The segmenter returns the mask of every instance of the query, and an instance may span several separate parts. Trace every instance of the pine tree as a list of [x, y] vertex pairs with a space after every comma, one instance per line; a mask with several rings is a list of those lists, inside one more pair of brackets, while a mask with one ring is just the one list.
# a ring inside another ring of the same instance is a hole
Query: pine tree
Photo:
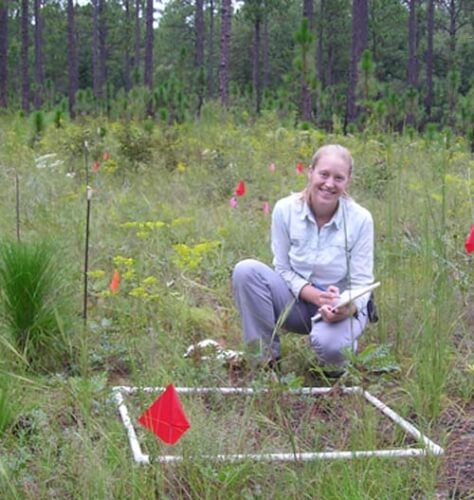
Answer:
[[68, 43], [68, 70], [69, 86], [68, 90], [69, 112], [71, 118], [74, 119], [76, 115], [76, 95], [79, 86], [78, 79], [78, 67], [76, 43], [75, 20], [75, 9], [73, 0], [67, 0], [67, 21]]
[[21, 84], [22, 108], [25, 113], [29, 113], [30, 88], [29, 75], [29, 62], [28, 58], [29, 44], [29, 0], [21, 0], [21, 54], [20, 58], [21, 66]]
[[214, 0], [209, 0], [209, 5], [207, 10], [209, 17], [209, 24], [207, 46], [208, 46], [207, 63], [207, 93], [210, 98], [214, 97]]
[[353, 0], [352, 5], [352, 33], [351, 54], [350, 71], [347, 106], [347, 122], [351, 123], [356, 120], [358, 112], [356, 101], [356, 93], [358, 78], [358, 66], [362, 53], [367, 48], [368, 32], [368, 0]]
[[221, 13], [221, 25], [220, 54], [219, 79], [220, 85], [219, 90], [221, 102], [226, 108], [229, 104], [229, 73], [230, 51], [231, 30], [232, 14], [232, 4], [231, 0], [222, 0]]
[[300, 71], [300, 80], [301, 84], [300, 89], [300, 105], [299, 107], [301, 119], [307, 122], [312, 121], [312, 105], [311, 86], [310, 51], [313, 40], [313, 36], [310, 31], [308, 18], [304, 17], [300, 29], [296, 34], [296, 41], [297, 45], [300, 49], [300, 53], [298, 59], [298, 68]]
[[36, 110], [41, 107], [43, 100], [44, 74], [44, 51], [43, 28], [44, 21], [41, 12], [43, 4], [42, 0], [34, 0], [35, 38], [34, 36], [35, 56], [35, 82], [34, 103]]
[[427, 17], [427, 39], [426, 62], [426, 88], [427, 88], [425, 100], [425, 108], [428, 119], [430, 119], [433, 102], [433, 46], [434, 24], [434, 0], [428, 0]]
[[8, 103], [7, 100], [7, 78], [8, 74], [7, 65], [8, 37], [7, 39], [8, 27], [8, 0], [0, 0], [0, 108], [6, 108]]

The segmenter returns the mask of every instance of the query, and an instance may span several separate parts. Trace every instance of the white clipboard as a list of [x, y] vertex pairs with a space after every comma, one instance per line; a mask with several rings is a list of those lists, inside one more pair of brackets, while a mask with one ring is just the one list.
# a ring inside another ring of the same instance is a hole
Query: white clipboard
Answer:
[[[380, 286], [380, 282], [376, 282], [367, 286], [348, 289], [341, 293], [337, 303], [332, 307], [335, 308], [347, 305], [356, 299], [372, 291], [379, 286]], [[322, 317], [320, 313], [316, 313], [311, 319], [312, 322], [318, 322]]]

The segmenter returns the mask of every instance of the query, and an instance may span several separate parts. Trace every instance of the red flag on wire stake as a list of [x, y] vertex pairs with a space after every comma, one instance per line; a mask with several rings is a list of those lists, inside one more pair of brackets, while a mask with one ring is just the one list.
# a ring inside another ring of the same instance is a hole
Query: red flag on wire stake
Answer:
[[466, 251], [468, 254], [474, 252], [474, 225], [472, 225], [471, 228], [470, 232], [465, 242], [465, 247]]
[[139, 423], [153, 432], [167, 444], [175, 444], [190, 427], [189, 423], [183, 409], [177, 393], [173, 385], [169, 384], [165, 390], [145, 412], [138, 419]]
[[235, 190], [235, 195], [239, 197], [244, 196], [246, 192], [246, 186], [244, 181], [242, 180], [240, 180]]
[[300, 162], [298, 162], [296, 166], [296, 172], [298, 175], [303, 173], [305, 169], [305, 167], [304, 163]]
[[115, 270], [113, 274], [111, 282], [109, 286], [110, 289], [113, 294], [117, 293], [119, 291], [120, 283], [121, 279], [119, 271]]

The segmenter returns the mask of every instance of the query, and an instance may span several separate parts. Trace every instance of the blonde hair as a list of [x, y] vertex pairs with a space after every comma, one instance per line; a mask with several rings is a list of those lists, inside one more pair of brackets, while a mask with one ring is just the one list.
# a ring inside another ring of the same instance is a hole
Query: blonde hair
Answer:
[[348, 164], [349, 168], [349, 175], [351, 177], [354, 163], [353, 158], [349, 150], [343, 146], [339, 144], [329, 144], [321, 147], [315, 152], [312, 158], [310, 168], [312, 169], [316, 167], [318, 162], [324, 155], [331, 154], [336, 154], [343, 158], [344, 161]]

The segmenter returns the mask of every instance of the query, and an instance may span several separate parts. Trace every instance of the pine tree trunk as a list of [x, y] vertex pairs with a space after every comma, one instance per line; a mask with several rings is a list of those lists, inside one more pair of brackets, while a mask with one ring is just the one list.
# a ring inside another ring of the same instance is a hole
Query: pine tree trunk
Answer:
[[450, 69], [454, 68], [455, 62], [456, 46], [457, 42], [456, 37], [457, 32], [456, 21], [458, 14], [458, 12], [456, 8], [456, 4], [455, 0], [450, 0], [449, 6], [448, 11], [449, 9], [449, 38], [450, 60]]
[[131, 61], [129, 43], [128, 43], [131, 38], [131, 28], [130, 9], [130, 5], [129, 0], [124, 0], [125, 20], [126, 27], [125, 32], [125, 41], [124, 64], [124, 82], [125, 90], [128, 94], [131, 88]]
[[324, 29], [324, 24], [325, 4], [325, 0], [321, 0], [320, 3], [319, 17], [319, 21], [317, 25], [317, 55], [316, 66], [317, 70], [318, 80], [324, 85], [325, 81], [324, 74], [323, 53]]
[[75, 20], [75, 15], [74, 0], [67, 0], [67, 19], [68, 41], [68, 68], [69, 86], [68, 90], [69, 112], [71, 119], [74, 119], [76, 115], [76, 95], [78, 88], [78, 69], [76, 45]]
[[309, 59], [309, 47], [307, 48], [303, 48], [302, 63], [301, 86], [300, 109], [300, 115], [303, 120], [307, 122], [311, 122], [313, 118], [312, 107], [312, 101], [311, 92], [309, 84], [309, 69], [308, 65]]
[[99, 0], [99, 12], [98, 10], [99, 18], [99, 73], [100, 95], [102, 100], [104, 97], [104, 88], [106, 84], [107, 80], [107, 48], [106, 46], [107, 28], [105, 12], [105, 0]]
[[262, 46], [263, 64], [263, 75], [262, 88], [262, 92], [268, 88], [270, 76], [269, 75], [269, 44], [268, 21], [268, 14], [265, 14], [263, 22]]
[[34, 0], [34, 7], [35, 29], [35, 84], [36, 86], [34, 96], [34, 104], [36, 109], [40, 108], [43, 102], [44, 76], [44, 42], [43, 38], [44, 26], [43, 27], [44, 20], [41, 14], [42, 2], [41, 0]]
[[433, 46], [434, 24], [434, 0], [428, 0], [427, 21], [427, 41], [426, 64], [426, 81], [427, 93], [425, 99], [425, 106], [428, 119], [431, 119], [431, 112], [433, 104]]
[[150, 91], [150, 96], [147, 108], [147, 115], [152, 116], [154, 111], [153, 100], [151, 93], [153, 89], [153, 49], [154, 37], [153, 24], [154, 4], [153, 0], [146, 0], [146, 15], [145, 47], [144, 70], [144, 84]]
[[204, 66], [204, 39], [205, 35], [204, 30], [204, 21], [203, 0], [195, 0], [195, 17], [194, 21], [195, 39], [195, 53], [194, 57], [195, 75], [197, 98], [198, 98], [197, 107], [197, 114], [199, 117], [204, 100], [205, 85]]
[[97, 102], [100, 102], [102, 98], [102, 88], [100, 79], [99, 50], [99, 0], [92, 0], [92, 67], [93, 89], [94, 95]]
[[154, 40], [153, 25], [153, 17], [154, 11], [153, 0], [146, 0], [146, 21], [145, 44], [144, 72], [144, 82], [145, 86], [151, 90], [153, 86], [153, 44]]
[[7, 61], [8, 39], [7, 35], [8, 31], [8, 0], [3, 0], [3, 2], [0, 1], [0, 108], [6, 108], [8, 103], [7, 94], [7, 78], [8, 74], [7, 67]]
[[22, 108], [25, 113], [29, 113], [30, 88], [29, 79], [29, 63], [28, 59], [29, 43], [29, 0], [21, 0], [21, 49], [20, 56], [21, 66]]
[[260, 65], [261, 39], [261, 20], [259, 16], [256, 16], [254, 24], [254, 40], [253, 63], [253, 70], [252, 74], [253, 78], [253, 87], [255, 95], [255, 99], [256, 113], [259, 114], [261, 109], [261, 88]]
[[314, 41], [314, 38], [309, 28], [309, 20], [303, 15], [300, 31], [296, 33], [296, 39], [298, 46], [298, 51], [301, 51], [301, 67], [299, 77], [300, 81], [299, 114], [302, 119], [307, 122], [311, 121], [313, 117], [312, 96], [310, 81], [311, 73], [310, 65], [314, 64], [314, 59], [310, 61], [311, 48]]
[[214, 4], [213, 0], [209, 0], [209, 21], [208, 44], [208, 50], [207, 73], [207, 81], [208, 97], [211, 98], [214, 96], [214, 73], [213, 69], [214, 53]]
[[313, 0], [304, 0], [303, 3], [303, 17], [307, 18], [309, 23], [309, 28], [312, 33], [314, 29], [314, 11]]
[[141, 1], [137, 0], [135, 2], [135, 23], [134, 36], [134, 59], [133, 63], [134, 77], [134, 83], [137, 84], [139, 83], [141, 52], [140, 48], [141, 46], [141, 39], [140, 32], [141, 34], [140, 21], [140, 11]]
[[355, 121], [358, 114], [358, 110], [356, 100], [356, 95], [358, 79], [358, 65], [362, 54], [367, 46], [368, 36], [368, 4], [367, 0], [353, 0], [352, 7], [352, 33], [351, 56], [349, 82], [347, 106], [347, 122], [351, 123]]
[[229, 70], [230, 48], [231, 30], [232, 8], [232, 4], [231, 0], [222, 0], [221, 13], [221, 31], [220, 48], [221, 50], [220, 59], [219, 75], [220, 89], [219, 88], [221, 103], [227, 107], [229, 103]]
[[[409, 9], [408, 28], [408, 51], [407, 74], [407, 85], [415, 89], [418, 87], [418, 67], [416, 54], [417, 40], [416, 4], [416, 0], [409, 0], [408, 5]], [[414, 111], [411, 107], [407, 113], [406, 118], [407, 125], [414, 126], [416, 121]]]
[[417, 42], [417, 33], [416, 10], [416, 0], [409, 0], [408, 39], [408, 54], [407, 77], [407, 85], [417, 88], [418, 84], [418, 65], [416, 52]]
[[195, 5], [195, 53], [194, 62], [196, 68], [202, 68], [204, 61], [204, 19], [203, 4], [203, 0], [196, 0]]

